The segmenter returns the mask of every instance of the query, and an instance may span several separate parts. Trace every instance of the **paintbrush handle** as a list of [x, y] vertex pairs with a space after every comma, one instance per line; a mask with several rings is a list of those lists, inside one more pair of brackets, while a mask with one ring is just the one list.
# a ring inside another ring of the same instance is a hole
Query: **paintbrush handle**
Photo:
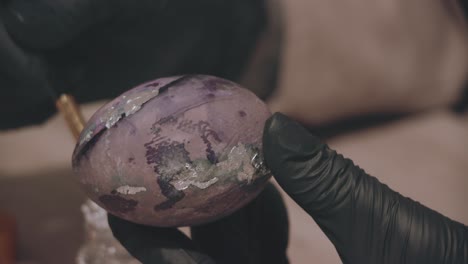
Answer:
[[84, 118], [76, 102], [72, 95], [63, 94], [56, 100], [56, 106], [59, 111], [64, 117], [66, 121], [69, 128], [76, 140], [78, 140], [79, 136], [85, 125]]

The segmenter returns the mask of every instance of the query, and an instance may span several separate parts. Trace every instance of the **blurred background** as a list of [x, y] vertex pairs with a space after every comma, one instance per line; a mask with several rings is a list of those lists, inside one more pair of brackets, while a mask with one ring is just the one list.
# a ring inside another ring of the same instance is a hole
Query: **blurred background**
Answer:
[[[468, 79], [468, 25], [455, 1], [426, 1], [423, 6], [415, 2], [399, 0], [387, 1], [322, 1], [288, 0], [279, 4], [275, 2], [271, 13], [279, 27], [269, 28], [263, 44], [257, 46], [257, 53], [281, 49], [277, 89], [266, 99], [272, 110], [284, 112], [300, 121], [322, 137], [333, 147], [395, 190], [430, 207], [455, 220], [468, 224], [468, 191], [468, 113], [462, 107], [454, 108], [466, 94]], [[73, 179], [70, 162], [74, 141], [61, 117], [55, 115], [44, 124], [0, 132], [0, 209], [16, 217], [18, 231], [17, 242], [19, 260], [34, 263], [73, 263], [76, 253], [84, 238], [80, 206], [85, 199]], [[289, 253], [291, 263], [341, 263], [336, 251], [311, 218], [307, 215], [284, 194], [288, 208], [291, 226]], [[254, 89], [261, 64], [252, 59], [250, 72], [243, 77], [241, 83]], [[82, 104], [87, 119], [104, 101]], [[282, 45], [271, 43], [282, 38]]]

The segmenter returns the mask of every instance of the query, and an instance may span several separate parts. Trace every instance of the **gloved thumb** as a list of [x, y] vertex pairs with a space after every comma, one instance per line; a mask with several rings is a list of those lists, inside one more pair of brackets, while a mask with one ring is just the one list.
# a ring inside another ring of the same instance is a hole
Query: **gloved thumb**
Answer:
[[265, 160], [277, 181], [290, 197], [298, 203], [317, 223], [334, 245], [344, 263], [467, 263], [468, 255], [468, 245], [466, 241], [467, 227], [444, 216], [412, 200], [401, 195], [367, 174], [350, 160], [332, 150], [298, 123], [277, 112], [265, 124], [263, 139], [263, 148]]
[[[312, 215], [320, 212], [324, 209], [336, 206], [335, 202], [340, 202], [341, 198], [336, 196], [341, 193], [330, 193], [336, 190], [341, 190], [335, 188], [334, 184], [337, 184], [335, 176], [339, 176], [338, 170], [343, 170], [347, 166], [334, 166], [336, 162], [343, 162], [343, 159], [336, 159], [336, 153], [328, 148], [320, 139], [312, 134], [305, 128], [298, 123], [280, 113], [275, 113], [266, 123], [264, 130], [263, 143], [265, 160], [272, 172], [275, 178], [280, 185], [305, 211]], [[347, 181], [341, 182], [339, 184], [345, 185]]]
[[[395, 204], [392, 200], [393, 192], [386, 188], [374, 178], [367, 175], [350, 161], [339, 155], [298, 123], [281, 114], [275, 113], [265, 124], [263, 139], [264, 160], [279, 184], [287, 194], [311, 216], [334, 245], [344, 263], [401, 263], [400, 261], [390, 262], [384, 261], [382, 253], [388, 252], [387, 246], [394, 247], [392, 242], [397, 241], [396, 249], [401, 249], [399, 241], [405, 241], [404, 234], [400, 238], [400, 232], [392, 233], [393, 228], [388, 226], [389, 221], [394, 223], [399, 221], [395, 217], [397, 211], [387, 205]], [[412, 230], [406, 224], [404, 230]], [[385, 235], [385, 230], [390, 230], [389, 234]], [[394, 256], [400, 256], [399, 252], [395, 252]], [[386, 197], [387, 192], [391, 197]], [[397, 194], [394, 200], [398, 200]]]

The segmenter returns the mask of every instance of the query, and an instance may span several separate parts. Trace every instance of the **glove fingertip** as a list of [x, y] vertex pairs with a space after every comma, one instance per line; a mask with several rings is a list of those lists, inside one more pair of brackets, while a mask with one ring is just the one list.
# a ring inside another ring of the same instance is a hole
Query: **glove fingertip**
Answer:
[[275, 113], [269, 118], [265, 124], [263, 136], [263, 148], [265, 160], [267, 165], [272, 171], [276, 179], [280, 178], [289, 177], [297, 168], [295, 161], [301, 161], [306, 154], [308, 158], [310, 158], [324, 147], [324, 145], [319, 138], [313, 135], [304, 127], [297, 122], [293, 120], [281, 113]]

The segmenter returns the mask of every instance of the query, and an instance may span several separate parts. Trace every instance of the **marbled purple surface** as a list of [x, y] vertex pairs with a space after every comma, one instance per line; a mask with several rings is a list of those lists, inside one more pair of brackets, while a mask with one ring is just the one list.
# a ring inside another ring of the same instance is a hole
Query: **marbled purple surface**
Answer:
[[261, 154], [261, 141], [264, 123], [270, 114], [265, 104], [251, 92], [231, 82], [211, 76], [192, 75], [159, 79], [139, 86], [123, 94], [97, 111], [83, 132], [73, 155], [74, 171], [89, 197], [112, 214], [137, 223], [159, 226], [185, 226], [206, 223], [230, 214], [252, 200], [261, 190], [270, 175], [264, 166]]

